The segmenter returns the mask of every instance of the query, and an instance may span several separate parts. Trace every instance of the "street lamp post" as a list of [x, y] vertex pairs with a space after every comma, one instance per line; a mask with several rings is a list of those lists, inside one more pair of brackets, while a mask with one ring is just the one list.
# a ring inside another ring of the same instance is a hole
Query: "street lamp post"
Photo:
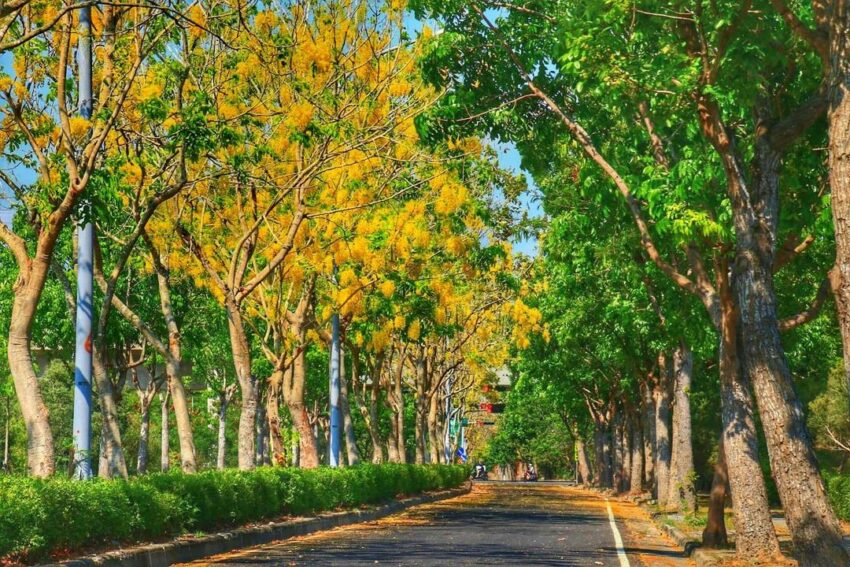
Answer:
[[[78, 258], [77, 281], [75, 371], [74, 412], [73, 421], [74, 476], [78, 479], [89, 479], [92, 475], [90, 458], [91, 436], [91, 387], [92, 365], [92, 328], [93, 306], [92, 298], [93, 282], [93, 247], [94, 233], [91, 220], [86, 218], [78, 228]], [[80, 9], [79, 20], [79, 34], [77, 56], [78, 70], [79, 112], [83, 118], [90, 119], [92, 114], [92, 43], [91, 6], [85, 6]]]

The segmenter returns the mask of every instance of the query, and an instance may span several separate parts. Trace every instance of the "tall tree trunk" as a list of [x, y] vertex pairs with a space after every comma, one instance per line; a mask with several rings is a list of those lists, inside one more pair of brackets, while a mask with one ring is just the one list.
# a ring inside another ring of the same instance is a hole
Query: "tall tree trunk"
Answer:
[[612, 488], [611, 440], [610, 423], [602, 418], [600, 415], [595, 420], [594, 440], [595, 452], [595, 462], [596, 470], [594, 476], [597, 486], [601, 488]]
[[36, 269], [35, 262], [26, 274], [22, 269], [15, 285], [15, 296], [13, 301], [7, 348], [9, 366], [27, 433], [27, 458], [30, 474], [39, 477], [47, 477], [55, 473], [55, 460], [53, 440], [48, 417], [48, 410], [43, 400], [32, 360], [30, 346], [30, 333], [37, 305], [48, 269]]
[[[171, 396], [174, 413], [181, 459], [181, 468], [184, 473], [196, 473], [196, 458], [193, 434], [188, 399], [181, 375], [180, 362], [182, 358], [179, 347], [176, 347], [177, 359], [173, 354], [166, 359], [167, 382]], [[170, 339], [170, 342], [178, 339]]]
[[587, 453], [587, 448], [583, 441], [580, 437], [576, 437], [575, 444], [575, 449], [577, 457], [577, 465], [579, 476], [578, 482], [584, 485], [589, 485], [593, 483], [593, 479], [591, 475], [591, 470]]
[[379, 464], [384, 461], [383, 454], [379, 420], [378, 407], [380, 391], [380, 385], [379, 376], [373, 376], [373, 383], [370, 388], [370, 395], [368, 405], [368, 427], [372, 444], [372, 463]]
[[620, 430], [620, 443], [622, 455], [621, 460], [621, 483], [619, 489], [620, 492], [625, 492], [630, 490], [631, 484], [632, 465], [631, 440], [631, 426], [630, 419], [624, 416]]
[[842, 532], [829, 502], [805, 421], [802, 405], [796, 393], [790, 371], [781, 342], [773, 281], [773, 268], [778, 208], [780, 154], [769, 147], [767, 141], [760, 138], [756, 145], [756, 161], [759, 174], [748, 201], [734, 207], [736, 234], [736, 259], [733, 286], [740, 312], [742, 364], [753, 385], [774, 477], [794, 544], [803, 567], [850, 564], [850, 559], [842, 544]]
[[121, 441], [120, 425], [118, 419], [118, 412], [112, 382], [108, 375], [103, 357], [104, 353], [101, 349], [95, 347], [92, 358], [94, 379], [97, 385], [101, 408], [103, 450], [101, 454], [99, 476], [106, 478], [111, 478], [117, 475], [123, 478], [128, 478], [128, 471]]
[[728, 546], [728, 541], [725, 523], [725, 506], [728, 484], [728, 478], [722, 434], [718, 446], [718, 453], [717, 460], [714, 466], [714, 472], [708, 506], [707, 523], [702, 534], [702, 546], [706, 548], [724, 548]]
[[319, 455], [316, 436], [311, 425], [304, 400], [304, 390], [306, 375], [306, 360], [305, 349], [298, 345], [294, 356], [293, 365], [285, 372], [284, 387], [285, 401], [287, 405], [293, 425], [299, 435], [299, 465], [303, 468], [314, 468], [319, 466]]
[[656, 442], [655, 451], [656, 455], [655, 468], [655, 495], [659, 507], [664, 508], [669, 504], [669, 484], [671, 457], [671, 394], [670, 387], [671, 369], [665, 356], [662, 352], [659, 356], [659, 366], [656, 379], [653, 385], [653, 393], [655, 412], [655, 437]]
[[630, 417], [631, 421], [630, 431], [631, 433], [631, 462], [630, 485], [630, 494], [637, 495], [643, 493], [644, 469], [644, 449], [642, 425], [637, 412], [633, 411]]
[[278, 466], [285, 466], [286, 462], [286, 454], [285, 441], [281, 430], [280, 405], [280, 395], [284, 377], [283, 371], [279, 370], [275, 370], [271, 377], [267, 392], [266, 411], [268, 421], [271, 464]]
[[[339, 396], [339, 402], [342, 415], [346, 447], [346, 453], [349, 466], [354, 466], [360, 463], [361, 459], [359, 450], [357, 446], [349, 399], [348, 381], [346, 377], [344, 349], [340, 349], [339, 374], [340, 389]], [[352, 368], [356, 368], [356, 364], [352, 364]]]
[[655, 453], [656, 434], [655, 427], [655, 405], [651, 386], [645, 382], [641, 388], [642, 393], [641, 404], [643, 419], [644, 469], [644, 483], [646, 487], [653, 487], [655, 480], [655, 469], [654, 464], [656, 456]]
[[389, 462], [396, 463], [402, 462], [398, 445], [399, 433], [398, 431], [399, 421], [396, 416], [397, 411], [394, 405], [391, 403], [390, 432], [387, 442], [387, 453]]
[[624, 439], [623, 430], [624, 425], [623, 412], [619, 412], [615, 415], [612, 427], [612, 459], [613, 463], [612, 486], [617, 493], [624, 491], [626, 482], [625, 478], [626, 464], [626, 448], [623, 443]]
[[141, 408], [140, 415], [139, 443], [137, 457], [137, 474], [142, 475], [147, 472], [148, 460], [149, 439], [150, 419], [150, 404], [143, 404]]
[[779, 546], [770, 515], [765, 484], [759, 461], [759, 452], [749, 383], [739, 364], [737, 335], [739, 331], [737, 325], [737, 313], [725, 273], [725, 269], [721, 269], [719, 292], [721, 301], [720, 357], [719, 368], [721, 387], [722, 448], [727, 470], [736, 527], [736, 550], [739, 557], [745, 558], [777, 556], [779, 552]]
[[829, 107], [827, 112], [829, 141], [828, 166], [836, 250], [836, 273], [832, 280], [843, 346], [845, 377], [850, 393], [850, 3], [846, 0], [833, 0], [829, 23]]
[[682, 511], [692, 513], [696, 511], [696, 500], [692, 440], [692, 431], [690, 401], [689, 395], [691, 386], [693, 370], [693, 357], [692, 353], [686, 344], [682, 343], [675, 351], [673, 358], [674, 387], [673, 398], [673, 449], [674, 455], [670, 481], [669, 492], [671, 500], [675, 499]]
[[396, 421], [394, 430], [396, 436], [397, 458], [399, 463], [407, 463], [407, 454], [405, 438], [405, 402], [402, 387], [404, 364], [403, 356], [400, 355], [392, 386], [393, 398], [394, 419]]
[[169, 407], [170, 393], [167, 391], [161, 393], [161, 472], [167, 472], [170, 468], [170, 444], [169, 421]]
[[435, 394], [429, 397], [427, 420], [429, 455], [429, 461], [435, 465], [441, 462], [441, 456], [443, 445], [443, 437], [440, 433], [438, 425], [439, 396]]
[[254, 468], [255, 450], [255, 425], [257, 406], [257, 390], [256, 381], [251, 371], [251, 360], [250, 349], [245, 331], [241, 312], [239, 306], [230, 300], [226, 305], [231, 348], [235, 371], [241, 394], [241, 407], [238, 432], [238, 466], [240, 470], [249, 470]]

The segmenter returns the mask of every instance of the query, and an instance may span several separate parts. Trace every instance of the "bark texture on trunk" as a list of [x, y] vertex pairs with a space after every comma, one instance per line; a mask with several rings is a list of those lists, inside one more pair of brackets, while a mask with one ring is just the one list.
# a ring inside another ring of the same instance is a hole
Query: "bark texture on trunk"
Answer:
[[650, 384], [645, 382], [642, 386], [642, 394], [641, 405], [643, 412], [643, 433], [644, 455], [644, 483], [646, 487], [653, 487], [655, 476], [655, 438], [656, 434], [655, 427], [655, 405]]
[[843, 345], [845, 377], [850, 387], [850, 2], [846, 0], [834, 0], [829, 25], [829, 106], [827, 114], [829, 141], [828, 166], [836, 250], [836, 273], [832, 281]]
[[630, 493], [634, 495], [643, 493], [644, 469], [644, 454], [643, 431], [642, 426], [636, 412], [631, 415], [631, 425], [630, 429], [631, 435], [631, 462], [630, 485]]
[[587, 452], [587, 448], [583, 440], [577, 437], [575, 443], [575, 449], [577, 457], [578, 478], [578, 482], [584, 485], [589, 485], [593, 483], [593, 477], [592, 479], [590, 464]]
[[180, 372], [180, 358], [169, 357], [166, 363], [168, 386], [171, 396], [175, 417], [180, 454], [182, 471], [189, 474], [196, 472], [196, 458], [193, 434], [188, 399]]
[[675, 350], [673, 358], [674, 387], [673, 398], [673, 455], [669, 492], [672, 505], [674, 499], [682, 511], [692, 513], [696, 511], [695, 473], [693, 460], [691, 415], [689, 394], [691, 386], [693, 370], [693, 356], [688, 346], [683, 343]]
[[137, 474], [142, 475], [147, 472], [148, 460], [149, 437], [150, 421], [150, 405], [144, 405], [141, 410], [140, 415], [139, 443], [137, 455], [137, 463], [136, 470]]
[[669, 499], [670, 468], [672, 455], [671, 436], [671, 391], [670, 387], [671, 371], [666, 356], [662, 353], [659, 357], [659, 366], [656, 379], [653, 385], [653, 393], [655, 412], [655, 438], [656, 442], [655, 449], [656, 456], [655, 467], [655, 494], [658, 505], [663, 508], [668, 505]]
[[850, 563], [850, 559], [842, 544], [842, 534], [836, 517], [831, 508], [805, 421], [802, 405], [796, 393], [780, 337], [773, 280], [773, 265], [775, 250], [774, 234], [778, 223], [779, 172], [781, 156], [760, 139], [755, 146], [759, 175], [754, 187], [750, 187], [752, 202], [734, 207], [737, 241], [733, 288], [740, 311], [742, 364], [753, 386], [766, 440], [774, 477], [794, 544], [803, 566], [838, 565]]
[[240, 470], [249, 470], [254, 468], [255, 450], [255, 425], [257, 406], [257, 391], [256, 382], [251, 372], [251, 355], [246, 333], [243, 324], [242, 314], [238, 305], [229, 301], [226, 306], [231, 348], [235, 371], [241, 394], [241, 408], [238, 432], [238, 466]]
[[720, 280], [721, 314], [719, 370], [721, 386], [722, 447], [727, 470], [733, 508], [736, 520], [736, 552], [740, 558], [767, 557], [776, 556], [779, 552], [779, 546], [770, 515], [765, 484], [759, 461], [759, 453], [749, 381], [742, 371], [738, 353], [738, 340], [737, 311], [735, 307], [728, 280], [723, 273]]
[[38, 271], [34, 265], [27, 275], [21, 272], [15, 285], [15, 295], [12, 306], [7, 349], [9, 368], [27, 431], [27, 454], [28, 468], [31, 475], [39, 477], [50, 477], [55, 471], [55, 458], [52, 434], [49, 423], [49, 412], [43, 400], [33, 364], [30, 347], [30, 333], [37, 305], [47, 274], [47, 268]]
[[346, 373], [344, 349], [340, 349], [339, 374], [340, 387], [339, 402], [343, 420], [343, 430], [345, 438], [346, 454], [349, 466], [355, 466], [361, 462], [361, 458], [359, 450], [357, 446], [349, 399], [349, 386]]
[[279, 466], [285, 466], [286, 462], [286, 449], [281, 427], [282, 427], [280, 415], [280, 399], [282, 386], [284, 379], [284, 371], [276, 370], [272, 375], [267, 391], [266, 410], [269, 432], [269, 450], [272, 465]]
[[112, 478], [116, 476], [123, 478], [128, 478], [128, 471], [122, 445], [117, 406], [112, 383], [103, 359], [103, 351], [95, 347], [92, 358], [93, 368], [93, 377], [97, 386], [101, 409], [102, 421], [102, 438], [103, 444], [99, 470], [99, 475], [103, 478]]
[[728, 540], [725, 522], [725, 507], [728, 485], [728, 478], [722, 434], [718, 446], [718, 453], [717, 460], [714, 466], [714, 472], [709, 500], [706, 526], [702, 533], [702, 546], [706, 548], [724, 548], [728, 546]]
[[319, 466], [319, 454], [316, 437], [313, 430], [304, 400], [304, 388], [306, 376], [306, 356], [303, 348], [296, 347], [297, 351], [295, 354], [292, 367], [285, 373], [284, 390], [287, 405], [293, 425], [299, 436], [299, 467], [304, 468], [314, 468]]

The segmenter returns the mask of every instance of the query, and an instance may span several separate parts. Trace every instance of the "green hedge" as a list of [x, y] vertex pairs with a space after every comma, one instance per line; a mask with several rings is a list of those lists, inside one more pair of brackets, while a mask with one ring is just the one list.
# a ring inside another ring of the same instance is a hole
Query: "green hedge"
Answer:
[[286, 515], [300, 515], [385, 501], [397, 496], [458, 486], [467, 478], [467, 468], [459, 466], [385, 464], [333, 469], [260, 468], [252, 471], [206, 471], [191, 476], [176, 472], [143, 476], [126, 481], [121, 480], [80, 482], [56, 478], [44, 480], [25, 477], [0, 477], [0, 558], [38, 559], [52, 552], [65, 552], [98, 545], [141, 541], [188, 532], [198, 532]]

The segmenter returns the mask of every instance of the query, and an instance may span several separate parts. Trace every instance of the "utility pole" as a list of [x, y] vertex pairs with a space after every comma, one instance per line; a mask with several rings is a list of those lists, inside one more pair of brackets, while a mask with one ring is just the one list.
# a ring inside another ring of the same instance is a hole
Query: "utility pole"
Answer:
[[444, 442], [444, 460], [445, 464], [451, 464], [452, 460], [451, 430], [451, 426], [453, 419], [453, 411], [451, 397], [453, 372], [452, 375], [447, 378], [445, 386], [445, 414], [446, 424]]
[[[332, 328], [332, 334], [330, 350], [330, 371], [329, 394], [329, 465], [334, 468], [339, 466], [341, 434], [340, 387], [340, 321], [338, 313], [334, 313], [331, 318]], [[333, 273], [336, 274], [336, 266]]]
[[[78, 252], [76, 320], [75, 377], [73, 435], [74, 478], [84, 480], [92, 477], [90, 458], [91, 434], [91, 388], [92, 366], [92, 329], [93, 307], [92, 295], [93, 283], [93, 227], [90, 218], [83, 218], [78, 226]], [[78, 99], [80, 116], [90, 120], [92, 113], [92, 41], [91, 6], [85, 6], [80, 9], [78, 30], [79, 34], [77, 55], [78, 77]]]

